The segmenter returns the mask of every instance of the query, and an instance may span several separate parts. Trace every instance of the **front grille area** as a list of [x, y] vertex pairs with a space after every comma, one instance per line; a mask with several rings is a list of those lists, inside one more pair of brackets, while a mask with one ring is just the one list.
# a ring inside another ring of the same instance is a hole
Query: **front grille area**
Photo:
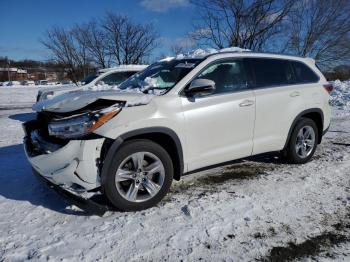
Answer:
[[38, 130], [41, 137], [43, 138], [47, 141], [51, 143], [55, 143], [60, 145], [64, 145], [68, 143], [70, 141], [65, 139], [60, 139], [49, 135], [48, 129], [48, 125], [52, 120], [53, 119], [57, 119], [61, 117], [63, 117], [49, 112], [39, 112], [37, 115], [37, 120], [36, 118], [37, 126]]
[[41, 130], [47, 130], [47, 125], [45, 125], [36, 120], [32, 120], [23, 124], [23, 127], [25, 131], [25, 135], [24, 142], [26, 146], [28, 154], [33, 157], [39, 155], [48, 153], [53, 152], [67, 144], [70, 140], [65, 140], [54, 138], [49, 136], [45, 137], [42, 134]]
[[49, 137], [48, 129], [48, 125], [51, 120], [51, 116], [46, 113], [43, 113], [41, 112], [37, 114], [37, 121], [39, 132], [42, 137], [47, 138]]

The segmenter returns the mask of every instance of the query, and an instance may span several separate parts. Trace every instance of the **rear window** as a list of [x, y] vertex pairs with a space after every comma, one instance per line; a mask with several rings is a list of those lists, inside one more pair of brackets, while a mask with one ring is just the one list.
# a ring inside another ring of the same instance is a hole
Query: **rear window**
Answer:
[[291, 63], [294, 69], [298, 83], [311, 83], [318, 82], [319, 80], [319, 78], [316, 73], [311, 70], [308, 66], [301, 62], [296, 61], [292, 61]]
[[265, 87], [272, 86], [287, 85], [295, 82], [293, 72], [288, 60], [277, 59], [255, 58], [246, 58], [249, 62], [250, 66], [254, 73], [255, 77], [255, 87]]

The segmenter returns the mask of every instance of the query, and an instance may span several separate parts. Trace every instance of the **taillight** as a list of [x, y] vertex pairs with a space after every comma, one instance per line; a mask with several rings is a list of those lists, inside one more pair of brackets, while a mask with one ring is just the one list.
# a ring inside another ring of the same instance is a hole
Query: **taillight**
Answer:
[[324, 89], [329, 93], [333, 91], [334, 88], [332, 84], [325, 84], [327, 85], [323, 85]]

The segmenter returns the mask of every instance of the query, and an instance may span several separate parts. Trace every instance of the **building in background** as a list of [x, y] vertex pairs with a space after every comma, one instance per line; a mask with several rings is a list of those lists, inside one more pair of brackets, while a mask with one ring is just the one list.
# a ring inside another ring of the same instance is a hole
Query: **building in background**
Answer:
[[0, 82], [9, 81], [17, 81], [28, 80], [28, 75], [27, 70], [21, 69], [14, 67], [10, 67], [6, 68], [0, 68]]
[[36, 81], [39, 80], [46, 80], [50, 82], [52, 82], [65, 80], [69, 79], [67, 78], [67, 74], [64, 70], [60, 70], [41, 68], [28, 68], [28, 79]]

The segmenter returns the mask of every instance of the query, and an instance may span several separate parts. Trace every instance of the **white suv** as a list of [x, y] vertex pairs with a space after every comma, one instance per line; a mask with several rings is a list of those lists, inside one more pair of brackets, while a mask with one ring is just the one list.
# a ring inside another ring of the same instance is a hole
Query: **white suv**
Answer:
[[121, 84], [119, 90], [68, 94], [38, 103], [32, 107], [38, 112], [37, 119], [24, 125], [26, 131], [25, 146], [28, 158], [36, 173], [60, 187], [76, 192], [103, 192], [113, 205], [122, 210], [141, 210], [155, 205], [167, 194], [173, 179], [179, 180], [183, 174], [200, 170], [237, 159], [268, 152], [282, 152], [290, 163], [302, 164], [310, 160], [330, 124], [329, 92], [332, 88], [318, 69], [312, 59], [281, 55], [247, 52], [221, 52], [205, 56], [166, 59], [153, 64]]
[[75, 84], [54, 86], [55, 87], [42, 88], [38, 91], [37, 102], [41, 100], [50, 99], [58, 95], [69, 92], [82, 90], [86, 90], [101, 89], [118, 85], [134, 74], [146, 68], [148, 65], [119, 65], [119, 66], [111, 68], [102, 69], [98, 70], [98, 72], [90, 74], [83, 79], [76, 86]]

